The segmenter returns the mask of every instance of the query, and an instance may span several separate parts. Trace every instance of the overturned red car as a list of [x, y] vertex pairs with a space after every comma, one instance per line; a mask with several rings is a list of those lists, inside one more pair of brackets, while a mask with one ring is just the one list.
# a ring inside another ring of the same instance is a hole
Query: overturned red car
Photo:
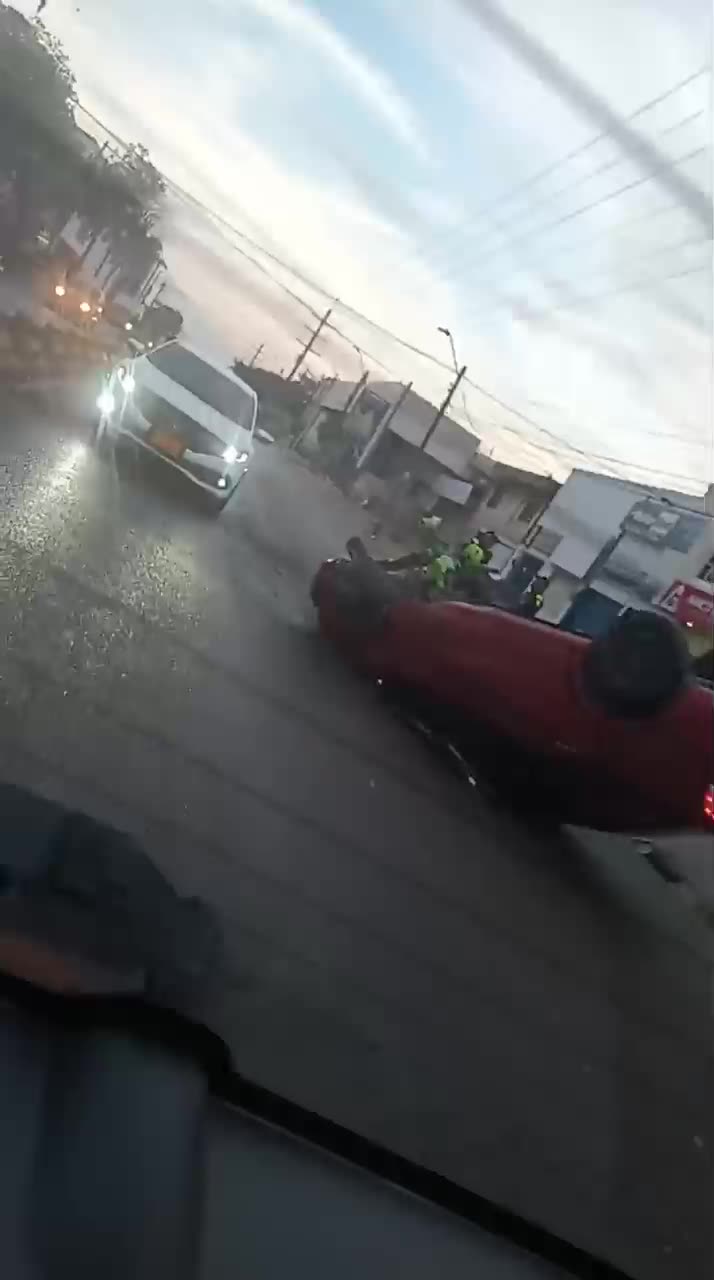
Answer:
[[448, 601], [433, 603], [405, 597], [393, 579], [370, 561], [333, 560], [322, 564], [310, 589], [322, 631], [356, 668], [379, 683], [392, 702], [445, 737], [479, 774], [508, 795], [514, 808], [536, 810], [560, 821], [607, 831], [650, 833], [681, 830], [714, 830], [714, 691], [694, 678], [682, 635], [675, 625], [654, 613], [638, 612], [621, 616], [606, 634], [594, 640], [499, 609]]

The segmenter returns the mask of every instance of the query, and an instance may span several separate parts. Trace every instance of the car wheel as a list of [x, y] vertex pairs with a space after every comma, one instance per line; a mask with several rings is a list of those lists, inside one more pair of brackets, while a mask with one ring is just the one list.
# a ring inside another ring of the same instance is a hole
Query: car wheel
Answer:
[[225, 509], [233, 495], [233, 489], [228, 494], [219, 498], [213, 494], [204, 492], [203, 496], [205, 500], [203, 504], [204, 509], [209, 516], [213, 518], [218, 518]]
[[666, 707], [683, 689], [691, 677], [689, 656], [683, 634], [675, 624], [657, 614], [640, 611], [627, 614], [617, 619], [607, 632], [593, 640], [586, 654], [583, 665], [583, 678], [586, 691], [603, 709], [614, 716], [635, 718], [654, 715]]

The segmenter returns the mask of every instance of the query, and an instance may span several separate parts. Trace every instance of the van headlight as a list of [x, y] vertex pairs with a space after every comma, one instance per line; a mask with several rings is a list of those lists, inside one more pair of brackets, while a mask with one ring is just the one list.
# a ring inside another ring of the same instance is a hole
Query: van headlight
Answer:
[[98, 397], [97, 402], [97, 406], [103, 414], [110, 414], [115, 409], [115, 398], [112, 392], [109, 388], [105, 388]]
[[244, 451], [239, 453], [235, 446], [229, 445], [224, 451], [222, 456], [224, 461], [229, 465], [236, 463], [245, 463], [248, 459], [248, 453]]

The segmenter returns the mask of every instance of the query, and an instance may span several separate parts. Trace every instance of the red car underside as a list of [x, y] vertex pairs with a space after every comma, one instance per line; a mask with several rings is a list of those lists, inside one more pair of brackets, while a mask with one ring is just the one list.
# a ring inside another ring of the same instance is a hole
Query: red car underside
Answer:
[[714, 829], [705, 815], [705, 796], [714, 776], [714, 699], [707, 687], [691, 682], [660, 713], [644, 718], [626, 718], [609, 714], [586, 695], [579, 672], [590, 640], [498, 610], [450, 602], [436, 604], [405, 600], [390, 607], [384, 623], [372, 629], [356, 625], [335, 603], [330, 563], [319, 571], [313, 591], [323, 631], [360, 670], [392, 687], [412, 691], [456, 729], [462, 745], [478, 747], [487, 760], [490, 755], [513, 788], [514, 807], [519, 807], [521, 787], [538, 798], [562, 820], [605, 830], [651, 832], [682, 829]]

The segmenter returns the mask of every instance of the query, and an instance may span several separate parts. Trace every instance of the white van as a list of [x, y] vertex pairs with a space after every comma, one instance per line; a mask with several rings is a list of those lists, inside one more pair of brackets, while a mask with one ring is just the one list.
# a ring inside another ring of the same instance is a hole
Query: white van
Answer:
[[223, 369], [185, 345], [175, 341], [120, 363], [112, 372], [98, 400], [100, 416], [96, 432], [96, 441], [102, 445], [125, 436], [177, 469], [212, 496], [215, 509], [221, 511], [233, 495], [248, 468], [253, 452], [258, 403], [255, 391], [228, 369]]

